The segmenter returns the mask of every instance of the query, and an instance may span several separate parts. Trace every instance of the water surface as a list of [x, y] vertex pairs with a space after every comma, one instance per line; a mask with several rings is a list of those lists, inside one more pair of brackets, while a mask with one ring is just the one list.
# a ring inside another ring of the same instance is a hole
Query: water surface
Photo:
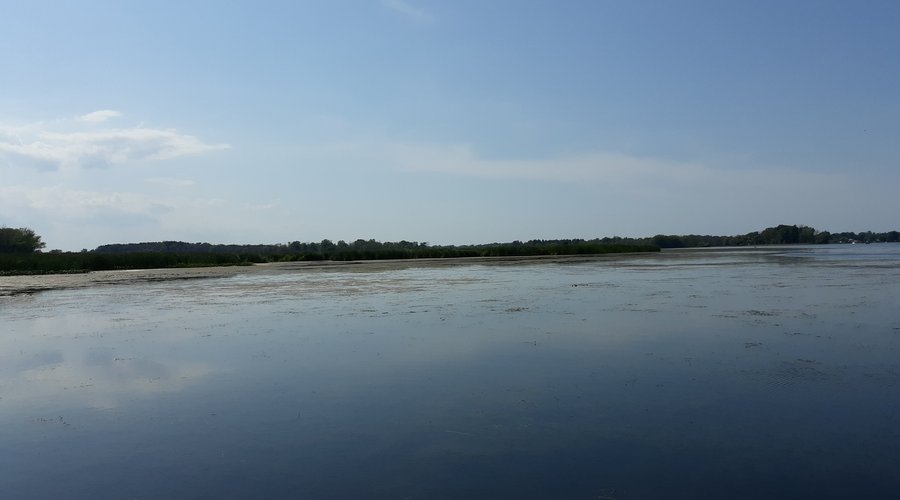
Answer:
[[6, 498], [716, 498], [891, 498], [900, 488], [900, 313], [900, 247], [877, 244], [754, 250], [687, 251], [554, 262], [436, 266], [362, 266], [242, 273], [227, 277], [96, 286], [0, 297], [0, 488]]

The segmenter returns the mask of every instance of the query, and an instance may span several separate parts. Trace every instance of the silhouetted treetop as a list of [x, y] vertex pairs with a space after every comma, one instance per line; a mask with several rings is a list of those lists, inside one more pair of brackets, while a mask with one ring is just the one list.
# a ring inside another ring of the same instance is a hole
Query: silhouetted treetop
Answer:
[[35, 233], [32, 229], [26, 228], [16, 228], [0, 227], [0, 253], [32, 253], [46, 247], [45, 243], [41, 241], [41, 237]]

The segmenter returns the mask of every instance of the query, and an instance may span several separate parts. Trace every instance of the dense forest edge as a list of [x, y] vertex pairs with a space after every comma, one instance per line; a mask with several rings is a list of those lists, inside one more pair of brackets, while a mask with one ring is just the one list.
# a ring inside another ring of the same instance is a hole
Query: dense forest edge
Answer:
[[665, 248], [681, 248], [809, 244], [899, 242], [900, 232], [829, 233], [805, 226], [780, 225], [760, 231], [734, 236], [686, 235], [658, 235], [646, 238], [607, 237], [591, 239], [537, 240], [471, 245], [433, 245], [410, 241], [390, 242], [359, 239], [349, 243], [342, 240], [335, 243], [327, 239], [320, 242], [303, 243], [296, 241], [285, 244], [232, 245], [171, 241], [102, 245], [93, 250], [84, 250], [80, 252], [44, 251], [46, 245], [32, 229], [0, 227], [0, 275], [27, 274], [76, 273], [109, 270], [244, 265], [275, 262], [383, 260], [399, 259], [536, 256], [587, 255], [639, 252], [657, 252]]

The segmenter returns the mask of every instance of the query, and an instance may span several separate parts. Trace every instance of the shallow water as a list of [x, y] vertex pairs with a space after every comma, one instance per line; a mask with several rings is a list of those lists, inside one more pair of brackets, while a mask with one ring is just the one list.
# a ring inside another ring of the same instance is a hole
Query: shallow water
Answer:
[[891, 498], [900, 487], [900, 245], [878, 244], [753, 250], [690, 251], [548, 263], [485, 264], [383, 269], [364, 266], [248, 273], [218, 278], [108, 285], [0, 297], [0, 490], [5, 498], [701, 498]]

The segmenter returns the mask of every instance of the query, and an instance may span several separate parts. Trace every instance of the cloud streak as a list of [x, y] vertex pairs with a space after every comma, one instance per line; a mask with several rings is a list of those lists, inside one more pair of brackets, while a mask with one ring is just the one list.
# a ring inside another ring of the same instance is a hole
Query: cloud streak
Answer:
[[[99, 130], [55, 130], [43, 124], [35, 124], [22, 127], [7, 127], [0, 130], [0, 162], [13, 166], [51, 170], [81, 168], [107, 167], [132, 161], [151, 160], [163, 160], [230, 148], [228, 144], [208, 144], [193, 136], [180, 133], [174, 129], [159, 129], [139, 127], [129, 128], [110, 128]], [[106, 110], [83, 115], [78, 122], [99, 123], [113, 116], [118, 116], [117, 112]]]
[[91, 123], [97, 123], [106, 121], [113, 118], [120, 117], [121, 115], [120, 111], [110, 110], [99, 110], [80, 116], [78, 119], [79, 121]]
[[[887, 213], [895, 204], [884, 188], [869, 189], [871, 196], [865, 200], [845, 196], [872, 183], [862, 176], [843, 173], [817, 172], [789, 167], [761, 166], [751, 169], [730, 167], [700, 162], [684, 162], [664, 158], [644, 157], [606, 151], [594, 151], [536, 159], [494, 158], [481, 155], [468, 144], [396, 142], [364, 139], [310, 147], [309, 155], [322, 165], [358, 165], [360, 169], [391, 172], [428, 185], [454, 179], [454, 185], [484, 186], [501, 196], [505, 193], [547, 193], [548, 199], [559, 193], [569, 193], [582, 212], [573, 218], [556, 213], [560, 220], [573, 221], [568, 234], [578, 234], [591, 224], [586, 213], [595, 213], [606, 221], [604, 233], [644, 235], [662, 231], [680, 232], [709, 231], [724, 234], [737, 228], [760, 228], [777, 223], [803, 223], [822, 228], [852, 227], [866, 212]], [[519, 212], [505, 214], [511, 220], [521, 216]], [[884, 222], [868, 221], [881, 228]]]
[[167, 211], [173, 207], [171, 202], [155, 199], [141, 193], [119, 192], [102, 192], [67, 188], [59, 185], [32, 187], [16, 186], [0, 187], [0, 195], [4, 201], [0, 205], [0, 209], [28, 208], [70, 218], [86, 217], [98, 213], [124, 213], [141, 214]]
[[389, 9], [399, 13], [407, 17], [420, 21], [430, 21], [434, 18], [429, 13], [422, 9], [412, 5], [406, 0], [382, 0], [382, 4]]
[[173, 189], [190, 187], [196, 185], [196, 181], [188, 179], [164, 177], [156, 177], [145, 179], [144, 182], [149, 185], [156, 186], [168, 189]]
[[424, 174], [431, 173], [478, 179], [532, 181], [623, 187], [645, 190], [657, 188], [675, 190], [688, 187], [711, 186], [721, 189], [778, 189], [778, 184], [800, 189], [804, 186], [827, 186], [838, 188], [847, 182], [847, 175], [819, 173], [787, 168], [768, 168], [758, 167], [752, 170], [718, 167], [701, 163], [681, 162], [660, 158], [635, 156], [615, 152], [599, 151], [537, 159], [496, 159], [482, 157], [468, 144], [405, 143], [401, 142], [348, 142], [327, 145], [321, 154], [334, 158], [350, 158], [361, 163], [374, 162], [395, 171]]
[[[51, 247], [72, 250], [90, 248], [107, 243], [178, 239], [224, 243], [274, 241], [266, 230], [271, 226], [277, 227], [277, 234], [289, 235], [297, 226], [297, 222], [288, 218], [273, 220], [271, 211], [281, 208], [279, 199], [261, 200], [253, 202], [232, 199], [201, 197], [191, 188], [193, 181], [174, 178], [154, 178], [121, 190], [104, 190], [72, 188], [63, 183], [42, 186], [28, 185], [0, 185], [0, 222], [8, 219], [10, 225], [24, 225], [37, 228]], [[156, 188], [148, 193], [132, 190], [148, 182]], [[4, 219], [4, 214], [15, 215]]]

